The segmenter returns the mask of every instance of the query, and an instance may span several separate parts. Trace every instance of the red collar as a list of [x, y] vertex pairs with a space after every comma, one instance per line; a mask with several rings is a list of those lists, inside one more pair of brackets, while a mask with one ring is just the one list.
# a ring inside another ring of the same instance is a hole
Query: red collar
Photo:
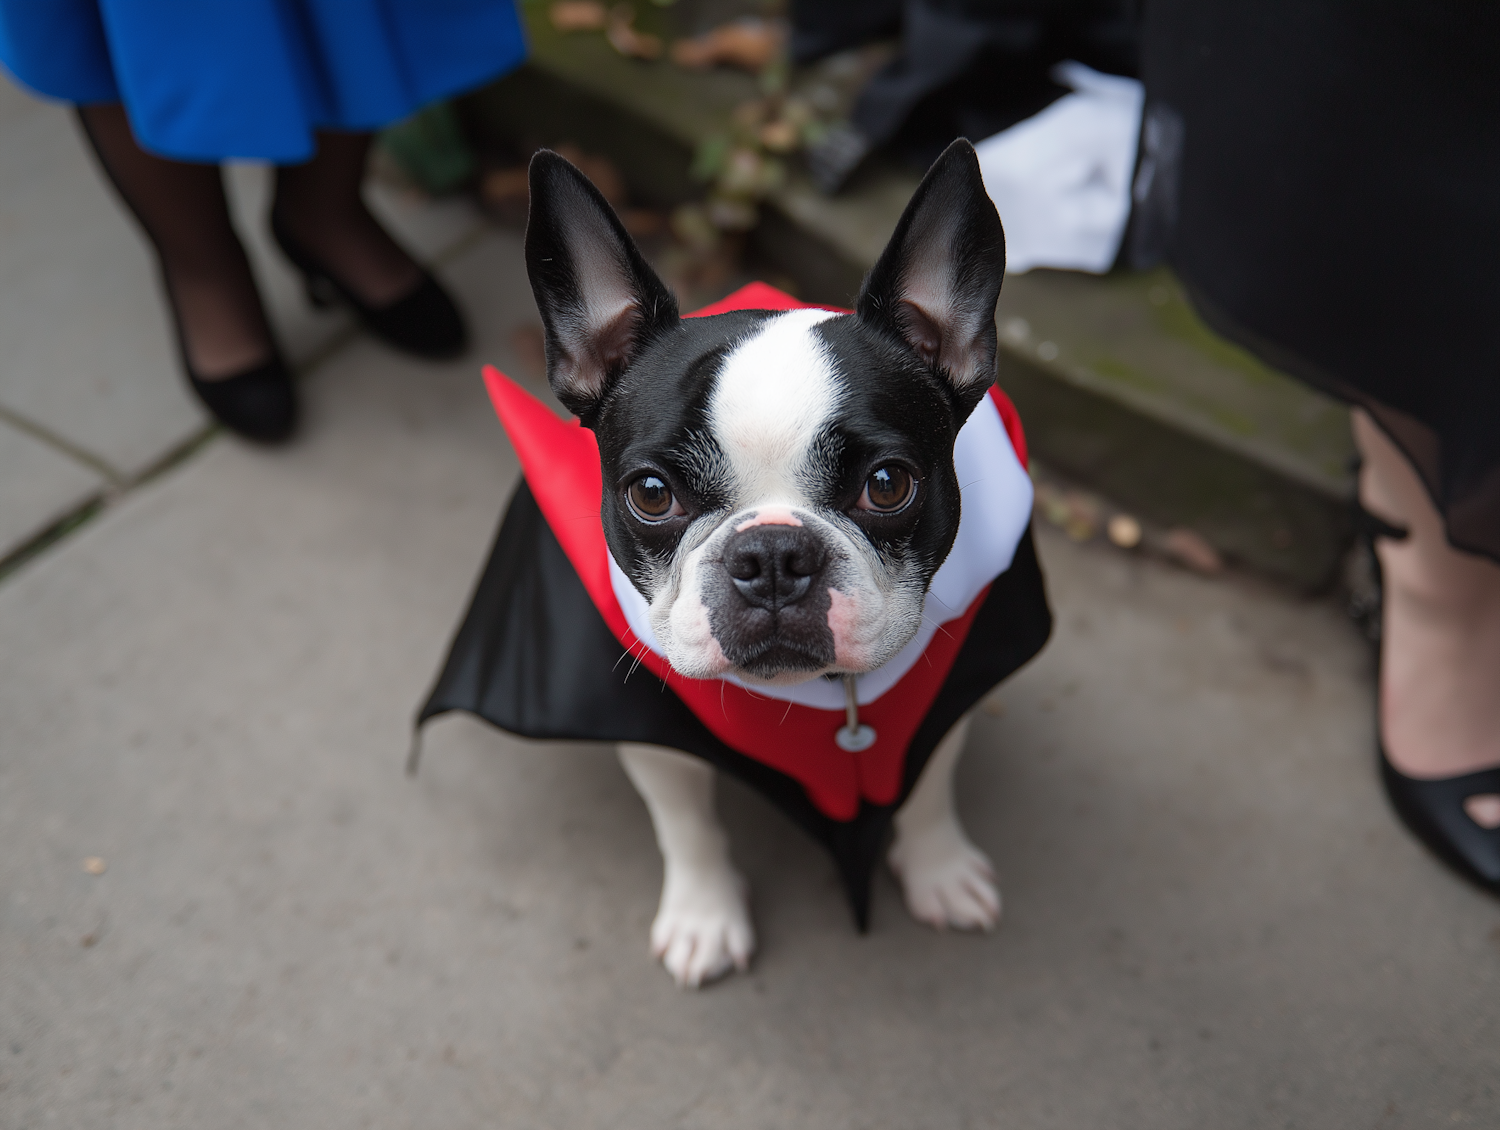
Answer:
[[[900, 794], [906, 749], [948, 674], [988, 589], [960, 617], [944, 625], [917, 664], [880, 698], [860, 708], [860, 721], [874, 727], [878, 736], [872, 747], [854, 754], [837, 747], [833, 737], [844, 721], [843, 714], [765, 698], [730, 682], [684, 678], [635, 638], [611, 586], [607, 547], [601, 521], [602, 478], [596, 437], [575, 419], [566, 421], [493, 367], [485, 367], [484, 377], [492, 402], [520, 460], [527, 482], [546, 520], [603, 619], [623, 647], [663, 681], [718, 738], [739, 751], [799, 781], [820, 811], [837, 820], [853, 820], [862, 798], [874, 804], [892, 804]], [[809, 306], [765, 284], [756, 282], [690, 316], [703, 316], [744, 309], [788, 310]], [[1003, 393], [990, 389], [1016, 453], [1025, 466], [1026, 451], [1018, 414]]]

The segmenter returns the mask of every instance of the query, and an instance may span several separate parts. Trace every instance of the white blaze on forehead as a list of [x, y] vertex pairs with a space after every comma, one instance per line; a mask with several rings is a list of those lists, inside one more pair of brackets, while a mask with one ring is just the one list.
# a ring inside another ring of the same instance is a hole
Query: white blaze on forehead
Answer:
[[825, 310], [796, 310], [769, 319], [758, 333], [736, 346], [721, 367], [709, 404], [710, 427], [734, 473], [738, 506], [773, 500], [791, 502], [803, 496], [796, 478], [812, 444], [837, 406], [840, 389], [826, 346], [812, 328], [837, 314]]

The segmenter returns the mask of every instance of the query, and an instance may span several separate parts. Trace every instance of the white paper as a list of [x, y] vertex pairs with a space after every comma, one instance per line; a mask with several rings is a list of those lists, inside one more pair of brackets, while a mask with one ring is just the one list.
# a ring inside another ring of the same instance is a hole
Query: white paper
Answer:
[[1019, 273], [1041, 266], [1104, 273], [1115, 260], [1130, 212], [1130, 195], [1143, 103], [1143, 87], [1137, 80], [1104, 74], [1072, 61], [1058, 64], [1051, 73], [1056, 81], [1075, 90], [1037, 114], [979, 143], [976, 148], [985, 186], [1000, 215], [1005, 230], [1008, 272]]

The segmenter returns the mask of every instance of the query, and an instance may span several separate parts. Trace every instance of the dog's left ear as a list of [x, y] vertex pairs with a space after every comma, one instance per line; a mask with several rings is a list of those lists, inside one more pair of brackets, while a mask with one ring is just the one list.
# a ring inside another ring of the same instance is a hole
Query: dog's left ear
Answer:
[[886, 249], [865, 280], [855, 307], [860, 318], [898, 336], [926, 363], [940, 371], [952, 385], [965, 419], [995, 379], [997, 340], [994, 313], [1005, 270], [1005, 237], [999, 217], [985, 190], [975, 150], [966, 139], [953, 142], [929, 170], [905, 210]]
[[612, 384], [651, 338], [679, 324], [677, 299], [648, 265], [609, 204], [585, 175], [559, 154], [543, 149], [534, 156], [529, 168], [530, 208], [524, 246], [527, 270], [544, 327], [548, 381], [561, 403], [589, 424]]

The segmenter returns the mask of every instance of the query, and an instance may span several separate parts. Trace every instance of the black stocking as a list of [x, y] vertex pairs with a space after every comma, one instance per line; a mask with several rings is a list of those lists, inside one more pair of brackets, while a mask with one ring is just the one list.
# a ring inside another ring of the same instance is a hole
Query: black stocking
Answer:
[[137, 145], [121, 105], [80, 106], [77, 115], [107, 176], [154, 246], [190, 370], [202, 381], [233, 376], [271, 360], [276, 348], [246, 255], [233, 226], [218, 165], [173, 161], [148, 154]]
[[366, 207], [361, 191], [371, 138], [370, 134], [319, 132], [317, 155], [304, 164], [278, 168], [274, 212], [283, 231], [306, 253], [369, 306], [383, 308], [412, 292], [423, 279], [421, 268], [390, 237]]

